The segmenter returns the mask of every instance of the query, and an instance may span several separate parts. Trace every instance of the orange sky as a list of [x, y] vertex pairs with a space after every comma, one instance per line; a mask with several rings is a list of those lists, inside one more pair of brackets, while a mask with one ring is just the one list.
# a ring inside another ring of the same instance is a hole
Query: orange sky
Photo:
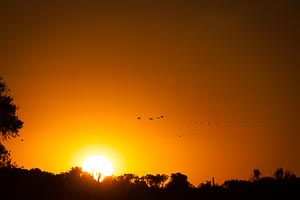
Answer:
[[[86, 156], [97, 153], [109, 158], [115, 166], [115, 174], [129, 173], [146, 174], [183, 172], [195, 186], [214, 176], [218, 183], [230, 178], [248, 179], [254, 168], [259, 168], [264, 175], [269, 175], [279, 167], [291, 170], [300, 176], [300, 161], [298, 157], [300, 150], [300, 125], [299, 33], [300, 21], [298, 1], [263, 1], [255, 1], [240, 3], [215, 4], [202, 1], [197, 3], [177, 0], [161, 3], [116, 3], [96, 3], [92, 1], [57, 1], [28, 2], [20, 1], [0, 1], [0, 72], [10, 89], [16, 102], [20, 107], [18, 114], [25, 123], [19, 138], [5, 142], [17, 164], [26, 168], [36, 167], [55, 173], [63, 172], [81, 163]], [[148, 120], [161, 115], [165, 118]]]

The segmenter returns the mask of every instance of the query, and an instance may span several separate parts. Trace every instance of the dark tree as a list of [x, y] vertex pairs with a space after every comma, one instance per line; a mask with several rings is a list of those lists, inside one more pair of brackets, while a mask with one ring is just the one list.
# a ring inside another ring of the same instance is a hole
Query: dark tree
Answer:
[[274, 173], [274, 177], [277, 179], [283, 179], [284, 175], [284, 171], [283, 168], [278, 168]]
[[254, 169], [253, 171], [252, 180], [256, 181], [260, 180], [261, 176], [261, 173], [259, 169]]
[[122, 184], [129, 186], [134, 185], [137, 181], [138, 183], [139, 177], [137, 175], [129, 173], [130, 174], [124, 174], [120, 176], [117, 177], [117, 181]]
[[65, 178], [70, 179], [78, 179], [80, 178], [82, 173], [83, 173], [81, 168], [79, 167], [73, 167], [66, 173], [65, 174]]
[[284, 177], [284, 179], [296, 179], [296, 175], [292, 172], [288, 170], [285, 170]]
[[11, 158], [10, 153], [4, 146], [0, 141], [0, 168], [2, 167], [11, 166]]
[[172, 189], [176, 189], [183, 190], [188, 188], [192, 186], [191, 185], [189, 181], [188, 182], [188, 177], [185, 175], [181, 173], [172, 173], [170, 178], [170, 182], [168, 183], [167, 188]]
[[147, 176], [143, 176], [143, 178], [146, 182], [149, 187], [154, 188], [163, 188], [164, 184], [168, 179], [168, 176], [164, 174], [158, 174], [154, 175], [150, 174], [145, 175]]
[[9, 151], [5, 148], [1, 141], [5, 140], [19, 136], [19, 131], [22, 127], [23, 126], [23, 122], [19, 119], [17, 115], [16, 116], [17, 107], [13, 102], [13, 98], [10, 94], [9, 92], [10, 92], [5, 82], [4, 82], [2, 77], [0, 77], [0, 139], [0, 167], [9, 166], [11, 166], [11, 160]]

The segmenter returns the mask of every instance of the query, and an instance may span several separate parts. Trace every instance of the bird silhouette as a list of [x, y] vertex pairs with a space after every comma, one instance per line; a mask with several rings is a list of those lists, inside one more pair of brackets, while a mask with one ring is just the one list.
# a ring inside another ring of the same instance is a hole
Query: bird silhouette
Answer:
[[[158, 120], [164, 118], [164, 116], [162, 115], [160, 116], [158, 116], [154, 117], [156, 116], [150, 117], [148, 117], [149, 120], [153, 120], [157, 119]], [[140, 116], [138, 116], [137, 119], [140, 120], [143, 118]]]

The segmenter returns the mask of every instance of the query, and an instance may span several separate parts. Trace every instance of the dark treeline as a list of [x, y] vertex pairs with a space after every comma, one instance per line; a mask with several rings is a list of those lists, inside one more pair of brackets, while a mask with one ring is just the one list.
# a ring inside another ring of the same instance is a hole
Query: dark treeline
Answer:
[[65, 173], [55, 174], [43, 171], [38, 168], [29, 170], [15, 167], [2, 167], [0, 170], [0, 199], [54, 199], [60, 200], [65, 199], [83, 200], [96, 199], [115, 200], [120, 199], [124, 200], [139, 199], [165, 199], [227, 199], [300, 199], [300, 178], [288, 171], [279, 168], [275, 171], [273, 176], [267, 177], [262, 177], [259, 169], [254, 169], [251, 180], [226, 180], [222, 185], [215, 184], [213, 180], [201, 183], [197, 186], [190, 184], [187, 176], [181, 173], [174, 173], [169, 176], [164, 174], [158, 174], [154, 175], [150, 174], [140, 177], [134, 174], [124, 174], [120, 176], [115, 176], [107, 177], [101, 182], [94, 180], [92, 176], [82, 171], [80, 167], [75, 167]]

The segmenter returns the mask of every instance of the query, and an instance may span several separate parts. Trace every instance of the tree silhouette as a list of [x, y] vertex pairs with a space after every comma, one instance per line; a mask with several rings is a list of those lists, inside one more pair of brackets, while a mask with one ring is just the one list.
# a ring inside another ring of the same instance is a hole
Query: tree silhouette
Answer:
[[158, 174], [154, 175], [150, 174], [145, 175], [147, 176], [143, 176], [143, 178], [146, 182], [149, 187], [152, 188], [163, 188], [164, 184], [168, 179], [168, 175], [162, 174]]
[[176, 190], [178, 189], [183, 190], [189, 188], [191, 185], [189, 181], [188, 182], [188, 178], [187, 176], [183, 174], [178, 172], [179, 173], [172, 173], [170, 179], [171, 177], [169, 184], [168, 182], [167, 188], [172, 189], [176, 189]]
[[23, 122], [19, 119], [17, 115], [16, 116], [17, 106], [13, 103], [13, 99], [7, 86], [2, 77], [0, 77], [0, 138], [1, 136], [0, 143], [0, 167], [9, 166], [11, 166], [11, 159], [9, 151], [5, 148], [1, 141], [5, 140], [19, 136], [19, 131], [23, 126]]
[[296, 177], [296, 175], [292, 172], [288, 170], [285, 170], [284, 177], [284, 179], [295, 179]]
[[118, 180], [125, 183], [129, 184], [133, 184], [138, 178], [138, 176], [134, 174], [128, 173], [130, 174], [123, 174], [123, 175], [118, 177]]
[[65, 176], [68, 180], [68, 178], [74, 179], [78, 179], [80, 178], [82, 173], [83, 173], [81, 168], [79, 167], [72, 167], [66, 174], [65, 172]]
[[0, 141], [0, 168], [2, 167], [11, 166], [11, 158], [10, 153], [4, 146]]
[[256, 181], [260, 180], [261, 176], [261, 173], [259, 169], [254, 169], [253, 172], [252, 176], [252, 180]]
[[284, 170], [282, 168], [278, 168], [274, 173], [274, 177], [277, 179], [283, 179], [284, 177]]

